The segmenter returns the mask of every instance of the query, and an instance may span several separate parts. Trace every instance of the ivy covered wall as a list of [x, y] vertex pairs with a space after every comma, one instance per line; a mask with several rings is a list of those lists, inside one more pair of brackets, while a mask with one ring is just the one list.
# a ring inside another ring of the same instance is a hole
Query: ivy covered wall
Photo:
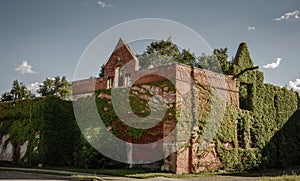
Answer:
[[[251, 70], [242, 74], [238, 78], [240, 86], [240, 108], [237, 112], [236, 127], [236, 131], [232, 129], [228, 133], [232, 135], [236, 134], [237, 147], [232, 150], [226, 150], [219, 146], [218, 152], [224, 164], [225, 162], [225, 168], [229, 167], [241, 169], [247, 169], [271, 167], [284, 167], [292, 165], [299, 164], [300, 158], [300, 137], [299, 133], [300, 128], [299, 103], [299, 94], [290, 90], [269, 84], [263, 84], [263, 73], [257, 70]], [[233, 75], [238, 74], [245, 69], [253, 67], [253, 62], [250, 56], [246, 43], [241, 43], [237, 52], [232, 69]], [[228, 127], [226, 124], [220, 130], [220, 132]]]
[[[10, 143], [13, 147], [13, 161], [17, 163], [34, 166], [40, 163], [44, 165], [65, 165], [72, 164], [73, 160], [73, 153], [80, 137], [80, 133], [75, 121], [71, 102], [65, 101], [55, 97], [49, 97], [45, 98], [30, 99], [0, 103], [0, 139], [5, 135], [9, 135], [9, 139], [5, 140], [4, 147]], [[20, 146], [24, 144], [27, 140], [28, 143], [27, 150], [24, 156], [20, 160]]]
[[[198, 167], [191, 171], [199, 171], [204, 166], [207, 170], [226, 169], [248, 169], [270, 167], [284, 167], [300, 163], [300, 125], [299, 94], [290, 90], [269, 84], [263, 84], [263, 73], [258, 70], [243, 71], [254, 66], [246, 44], [242, 43], [239, 47], [238, 51], [230, 71], [232, 75], [238, 75], [237, 79], [239, 83], [239, 106], [232, 104], [226, 104], [225, 114], [221, 126], [212, 142], [206, 150], [197, 152], [197, 160], [192, 162], [193, 166]], [[126, 167], [126, 165], [106, 158], [91, 147], [81, 134], [74, 117], [72, 103], [53, 97], [48, 97], [0, 103], [0, 139], [5, 135], [10, 136], [2, 145], [7, 146], [10, 142], [14, 149], [13, 160], [17, 162], [20, 157], [20, 147], [28, 140], [27, 151], [19, 163], [35, 166], [39, 163], [46, 165], [75, 165], [83, 167], [94, 167], [98, 168], [104, 165], [111, 167]], [[119, 138], [124, 138], [133, 143], [139, 143], [143, 141], [152, 142], [168, 134], [165, 124], [168, 119], [173, 121], [169, 129], [172, 130], [176, 121], [176, 106], [172, 104], [167, 104], [167, 114], [157, 126], [150, 130], [140, 129], [134, 129], [124, 124], [118, 120], [111, 103], [110, 90], [102, 90], [96, 93], [96, 103], [100, 114], [107, 128]], [[134, 86], [130, 91], [130, 104], [134, 113], [144, 118], [150, 114], [148, 101], [153, 95], [158, 94], [168, 97], [176, 91], [169, 81], [164, 81]], [[200, 103], [201, 112], [197, 132], [201, 134], [202, 128], [209, 122], [205, 119], [211, 110]], [[203, 166], [201, 158], [208, 158], [211, 153], [216, 157], [215, 162], [216, 167], [212, 168], [207, 163]], [[206, 88], [197, 84], [197, 90], [202, 91], [203, 99], [207, 102], [212, 101]], [[193, 144], [187, 144], [186, 147], [193, 148]], [[78, 100], [84, 102], [84, 98]]]

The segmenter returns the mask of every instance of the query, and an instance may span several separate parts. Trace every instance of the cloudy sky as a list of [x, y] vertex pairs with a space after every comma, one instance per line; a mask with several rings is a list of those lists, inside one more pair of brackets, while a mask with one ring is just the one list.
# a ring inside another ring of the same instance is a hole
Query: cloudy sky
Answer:
[[300, 61], [298, 54], [300, 47], [300, 21], [299, 17], [300, 1], [294, 0], [267, 0], [261, 1], [257, 0], [249, 1], [229, 0], [223, 1], [219, 0], [199, 1], [167, 0], [163, 1], [157, 0], [148, 1], [132, 0], [125, 1], [119, 0], [30, 0], [2, 0], [0, 7], [0, 58], [1, 62], [0, 93], [10, 90], [13, 80], [17, 79], [32, 89], [48, 77], [67, 75], [68, 80], [72, 80], [76, 66], [81, 55], [90, 42], [101, 33], [114, 26], [127, 21], [142, 18], [160, 18], [172, 20], [188, 26], [202, 36], [212, 48], [228, 48], [230, 57], [234, 56], [240, 42], [246, 41], [255, 64], [260, 66], [260, 70], [265, 73], [265, 82], [271, 83], [281, 86], [289, 86], [300, 91], [300, 73], [299, 69]]

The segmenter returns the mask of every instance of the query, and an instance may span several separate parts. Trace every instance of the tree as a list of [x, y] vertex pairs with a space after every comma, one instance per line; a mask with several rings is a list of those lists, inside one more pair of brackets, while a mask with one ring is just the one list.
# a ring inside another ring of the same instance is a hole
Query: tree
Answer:
[[208, 55], [202, 54], [202, 55], [198, 57], [198, 62], [196, 62], [196, 67], [205, 69], [216, 72], [220, 73], [229, 74], [230, 64], [231, 63], [227, 61], [228, 56], [227, 53], [227, 48], [221, 48], [219, 49], [214, 49], [213, 53], [212, 55]]
[[99, 77], [102, 78], [105, 76], [104, 72], [105, 64], [102, 64], [100, 68], [100, 70]]
[[70, 83], [67, 81], [65, 76], [64, 75], [61, 79], [59, 76], [57, 76], [53, 79], [47, 78], [45, 79], [47, 80], [43, 81], [42, 85], [40, 85], [38, 90], [36, 91], [42, 95], [40, 96], [57, 96], [61, 98], [62, 99], [69, 99], [69, 97], [71, 94], [71, 83]]
[[171, 64], [171, 63], [176, 62], [185, 64], [189, 65], [193, 65], [196, 58], [195, 55], [188, 50], [184, 49], [180, 51], [177, 45], [172, 42], [171, 38], [168, 38], [166, 41], [164, 40], [152, 42], [151, 44], [147, 46], [146, 50], [143, 54], [139, 55], [137, 55], [138, 59], [139, 59], [140, 69], [144, 69], [157, 67], [159, 66]]
[[229, 73], [230, 66], [230, 62], [226, 59], [228, 59], [228, 49], [226, 48], [222, 48], [218, 49], [214, 49], [213, 53], [217, 58], [222, 69], [223, 73], [228, 75]]
[[192, 54], [190, 51], [190, 50], [183, 49], [181, 53], [180, 52], [180, 56], [177, 58], [177, 62], [192, 66], [194, 67], [196, 62], [196, 57], [193, 52]]
[[12, 85], [12, 89], [11, 89], [10, 93], [12, 96], [14, 100], [26, 98], [28, 98], [30, 95], [29, 91], [27, 91], [27, 89], [25, 85], [21, 82], [20, 84], [18, 81], [19, 80], [14, 80]]
[[21, 82], [19, 84], [18, 80], [14, 80], [12, 86], [12, 88], [10, 92], [5, 92], [5, 93], [1, 95], [1, 102], [8, 101], [23, 99], [28, 98], [30, 98], [36, 96], [29, 91], [28, 91], [26, 86]]
[[8, 92], [6, 92], [2, 94], [1, 97], [1, 102], [10, 101], [14, 100], [13, 99], [12, 95]]

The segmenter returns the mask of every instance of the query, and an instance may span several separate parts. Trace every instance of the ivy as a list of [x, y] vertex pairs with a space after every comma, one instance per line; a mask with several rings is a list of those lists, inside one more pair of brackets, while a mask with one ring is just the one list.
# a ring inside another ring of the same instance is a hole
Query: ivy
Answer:
[[22, 164], [36, 166], [38, 162], [47, 165], [65, 165], [73, 161], [72, 157], [75, 146], [78, 142], [77, 138], [80, 134], [73, 113], [71, 102], [61, 100], [55, 97], [48, 97], [42, 98], [21, 100], [10, 102], [1, 103], [0, 106], [0, 132], [1, 136], [9, 134], [9, 141], [14, 147], [22, 145], [28, 140], [28, 144], [26, 154], [21, 160], [13, 160]]
[[[264, 84], [264, 74], [258, 70], [252, 69], [254, 65], [246, 44], [242, 43], [239, 48], [233, 64], [230, 69], [230, 73], [237, 76], [239, 87], [239, 105], [226, 104], [224, 116], [219, 129], [212, 142], [215, 148], [218, 157], [221, 161], [224, 169], [236, 169], [243, 170], [270, 167], [284, 167], [299, 164], [300, 160], [300, 101], [299, 94], [290, 90], [269, 84]], [[5, 144], [10, 143], [14, 146], [22, 145], [28, 140], [28, 148], [25, 156], [18, 163], [36, 166], [38, 162], [47, 165], [64, 165], [71, 164], [84, 167], [100, 167], [104, 165], [125, 167], [125, 165], [108, 159], [91, 147], [81, 134], [74, 116], [71, 102], [61, 100], [54, 97], [41, 98], [13, 101], [0, 104], [0, 136], [9, 134], [10, 138]], [[92, 99], [96, 101], [98, 112], [104, 124], [115, 136], [133, 143], [150, 143], [163, 138], [165, 121], [173, 121], [178, 124], [181, 105], [177, 105], [174, 97], [174, 102], [170, 101], [166, 105], [166, 113], [158, 125], [148, 129], [138, 129], [125, 124], [117, 116], [111, 100], [111, 89], [97, 90], [94, 98], [90, 97], [78, 99], [79, 103], [84, 105]], [[134, 114], [146, 119], [151, 113], [150, 108], [158, 108], [149, 104], [149, 100], [158, 93], [163, 97], [173, 96], [181, 96], [176, 93], [176, 88], [170, 80], [161, 81], [132, 86], [129, 91], [129, 103]], [[211, 104], [219, 101], [212, 98], [209, 86], [196, 83], [196, 88], [200, 99], [199, 108], [198, 121], [195, 125], [198, 129], [191, 134], [193, 140], [203, 134], [208, 124], [216, 126], [215, 119], [210, 118]], [[86, 120], [83, 125], [83, 129], [93, 132], [95, 125], [93, 121]], [[88, 119], [93, 119], [91, 110], [87, 109], [85, 113]], [[128, 88], [120, 88], [120, 96]], [[202, 152], [207, 153], [213, 149], [210, 147]], [[191, 145], [189, 141], [185, 146], [190, 147]]]
[[[217, 150], [225, 169], [232, 167], [236, 169], [249, 169], [271, 167], [284, 167], [299, 163], [300, 157], [300, 126], [299, 121], [300, 117], [299, 112], [299, 94], [285, 88], [263, 83], [263, 73], [257, 70], [252, 70], [243, 73], [238, 78], [240, 93], [240, 109], [236, 110], [229, 108], [226, 113], [232, 112], [238, 113], [238, 115], [230, 118], [225, 115], [223, 122], [218, 135]], [[242, 43], [239, 48], [232, 68], [232, 74], [235, 75], [248, 68], [253, 67], [253, 62], [248, 51], [246, 43]], [[230, 150], [223, 147], [222, 143], [232, 141], [237, 147]], [[232, 121], [237, 121], [236, 127], [228, 128]]]

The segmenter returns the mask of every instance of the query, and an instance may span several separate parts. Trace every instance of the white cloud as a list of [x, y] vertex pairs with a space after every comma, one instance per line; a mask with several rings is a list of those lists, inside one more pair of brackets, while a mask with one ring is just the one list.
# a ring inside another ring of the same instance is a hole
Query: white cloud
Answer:
[[98, 1], [97, 4], [102, 8], [108, 7], [112, 7], [115, 5], [108, 4], [102, 1]]
[[24, 60], [23, 60], [21, 64], [16, 68], [15, 67], [15, 71], [20, 72], [22, 74], [26, 73], [30, 73], [31, 74], [36, 73], [36, 72], [32, 70], [32, 66], [28, 64], [28, 62]]
[[26, 89], [32, 92], [32, 93], [37, 94], [37, 92], [36, 92], [40, 85], [42, 85], [42, 83], [38, 82], [35, 82], [31, 83], [26, 86], [28, 88]]
[[297, 78], [295, 81], [289, 81], [289, 88], [294, 89], [292, 90], [296, 91], [300, 92], [300, 79]]
[[280, 63], [282, 59], [283, 58], [278, 57], [277, 59], [276, 57], [276, 61], [272, 63], [264, 65], [263, 64], [263, 68], [268, 69], [274, 69], [278, 67], [279, 67]]
[[256, 27], [254, 26], [248, 26], [247, 29], [248, 31], [252, 31], [256, 30]]
[[288, 12], [284, 14], [279, 17], [273, 19], [273, 21], [277, 21], [288, 20], [290, 18], [294, 20], [299, 19], [299, 10], [296, 10], [292, 12]]

